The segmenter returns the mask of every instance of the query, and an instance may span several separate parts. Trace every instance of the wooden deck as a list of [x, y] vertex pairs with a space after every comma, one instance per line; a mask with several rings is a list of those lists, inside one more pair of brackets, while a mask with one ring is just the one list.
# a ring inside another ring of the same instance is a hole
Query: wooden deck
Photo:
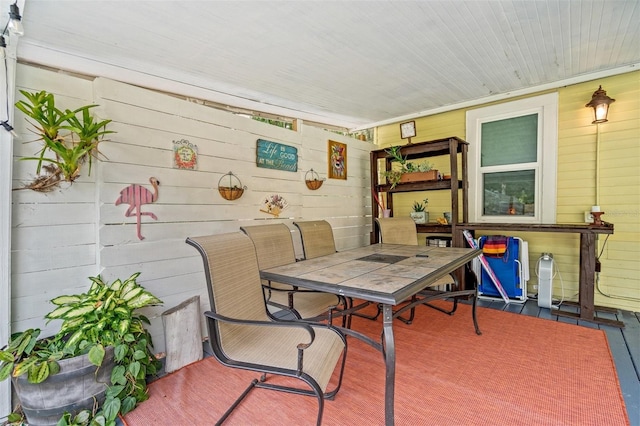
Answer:
[[[605, 330], [616, 367], [630, 422], [632, 426], [640, 426], [640, 312], [619, 311], [615, 313], [597, 311], [595, 316], [624, 322], [625, 328], [620, 328], [607, 325], [602, 325], [567, 317], [554, 315], [549, 309], [537, 307], [537, 300], [530, 299], [525, 303], [513, 303], [505, 304], [501, 299], [493, 300], [479, 299], [478, 306], [526, 315], [593, 328]], [[577, 312], [577, 307], [565, 304], [561, 308], [566, 311], [573, 310]]]

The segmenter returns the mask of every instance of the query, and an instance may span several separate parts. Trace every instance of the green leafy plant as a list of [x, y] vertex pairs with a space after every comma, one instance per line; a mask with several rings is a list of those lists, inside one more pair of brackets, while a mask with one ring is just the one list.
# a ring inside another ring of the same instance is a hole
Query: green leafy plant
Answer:
[[[96, 120], [90, 113], [90, 109], [98, 105], [86, 105], [72, 111], [68, 109], [63, 111], [56, 107], [54, 95], [45, 91], [31, 93], [21, 90], [22, 95], [27, 99], [16, 102], [16, 107], [26, 115], [33, 120], [32, 124], [43, 143], [42, 147], [36, 157], [24, 157], [23, 160], [37, 160], [36, 174], [41, 175], [43, 163], [48, 163], [49, 167], [44, 166], [46, 176], [40, 176], [26, 188], [43, 191], [51, 190], [60, 180], [60, 174], [65, 181], [72, 182], [79, 176], [81, 166], [88, 158], [90, 175], [92, 157], [98, 155], [98, 145], [105, 135], [114, 132], [106, 130], [106, 126], [112, 120]], [[49, 153], [53, 154], [54, 159], [46, 155]]]
[[[25, 374], [30, 383], [40, 383], [60, 371], [58, 360], [87, 354], [90, 362], [98, 367], [102, 365], [105, 354], [105, 347], [113, 345], [115, 366], [111, 374], [111, 385], [108, 389], [100, 412], [92, 414], [91, 418], [102, 415], [108, 424], [113, 424], [119, 413], [125, 414], [135, 408], [136, 404], [147, 399], [146, 377], [157, 373], [162, 364], [153, 356], [151, 336], [144, 327], [150, 321], [143, 315], [133, 313], [137, 309], [163, 303], [136, 282], [138, 272], [122, 282], [119, 278], [110, 284], [105, 283], [100, 276], [90, 278], [92, 283], [88, 292], [78, 295], [62, 295], [51, 300], [56, 308], [44, 316], [49, 320], [63, 320], [59, 331], [51, 338], [39, 339], [40, 329], [31, 329], [12, 335], [8, 345], [0, 351], [0, 381]], [[76, 419], [69, 416], [64, 424], [82, 424], [68, 422]]]
[[433, 165], [426, 161], [422, 161], [424, 162], [416, 163], [406, 163], [406, 173], [417, 172], [427, 172], [432, 170], [433, 169]]
[[433, 169], [433, 165], [427, 161], [419, 162], [412, 162], [408, 161], [407, 157], [403, 157], [401, 151], [402, 146], [393, 146], [384, 150], [391, 157], [392, 161], [400, 165], [400, 168], [394, 168], [383, 172], [384, 176], [391, 185], [392, 190], [400, 181], [402, 174], [416, 172], [427, 172]]
[[392, 147], [385, 149], [385, 152], [395, 161], [403, 166], [407, 163], [407, 159], [401, 155], [401, 146], [392, 146]]
[[425, 212], [427, 208], [428, 204], [428, 199], [426, 198], [421, 202], [415, 201], [413, 204], [413, 211], [416, 212]]
[[76, 415], [72, 417], [71, 413], [65, 412], [59, 421], [58, 420], [57, 426], [100, 426], [106, 424], [106, 418], [102, 413], [98, 413], [96, 409], [92, 410], [83, 410]]

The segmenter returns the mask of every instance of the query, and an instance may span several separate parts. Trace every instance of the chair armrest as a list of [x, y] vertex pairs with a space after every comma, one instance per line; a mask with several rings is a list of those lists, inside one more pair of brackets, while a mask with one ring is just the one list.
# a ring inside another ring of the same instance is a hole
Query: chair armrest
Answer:
[[301, 374], [303, 370], [303, 358], [304, 350], [310, 347], [315, 339], [315, 332], [311, 326], [304, 323], [284, 321], [280, 322], [273, 322], [250, 320], [244, 320], [236, 319], [224, 316], [211, 311], [205, 311], [204, 316], [213, 320], [240, 325], [271, 327], [286, 328], [305, 329], [309, 334], [310, 340], [307, 342], [299, 342], [296, 346], [298, 352], [297, 363], [297, 373]]
[[306, 330], [309, 333], [311, 340], [308, 344], [311, 344], [315, 338], [315, 333], [311, 325], [298, 321], [281, 321], [277, 322], [267, 321], [245, 320], [232, 318], [221, 315], [211, 311], [207, 311], [203, 314], [207, 317], [217, 321], [240, 325], [263, 326], [267, 327], [302, 328]]

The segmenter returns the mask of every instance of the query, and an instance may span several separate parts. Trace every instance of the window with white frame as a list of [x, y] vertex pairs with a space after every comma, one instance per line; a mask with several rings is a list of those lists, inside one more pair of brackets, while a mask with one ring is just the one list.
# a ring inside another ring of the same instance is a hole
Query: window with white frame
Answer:
[[557, 119], [557, 94], [553, 93], [485, 107], [467, 111], [466, 120], [467, 133], [466, 137], [469, 144], [469, 212], [471, 222], [540, 223], [555, 223], [556, 211]]

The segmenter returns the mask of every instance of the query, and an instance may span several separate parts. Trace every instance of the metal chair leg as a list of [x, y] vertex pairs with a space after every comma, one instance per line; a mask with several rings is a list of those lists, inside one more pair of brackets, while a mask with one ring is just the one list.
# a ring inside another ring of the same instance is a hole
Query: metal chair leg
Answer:
[[[410, 314], [408, 319], [401, 316], [396, 317], [406, 324], [411, 325], [415, 317], [415, 307], [414, 307], [410, 309]], [[417, 296], [415, 294], [411, 299], [411, 303], [415, 302], [417, 300]]]
[[[228, 417], [231, 413], [242, 401], [249, 393], [258, 384], [259, 380], [257, 379], [253, 379], [248, 387], [244, 391], [235, 401], [223, 415], [215, 424], [217, 426], [221, 425]], [[263, 375], [259, 381], [264, 381], [266, 375]]]
[[[377, 310], [376, 314], [372, 315], [368, 315], [357, 312], [354, 312], [350, 315], [354, 316], [357, 316], [363, 318], [371, 320], [376, 321], [377, 319], [380, 315], [382, 311], [381, 305], [379, 303], [377, 306]], [[353, 299], [349, 298], [351, 306], [349, 307], [353, 307]], [[349, 327], [350, 329], [350, 325], [349, 323]]]
[[472, 316], [476, 334], [481, 335], [482, 333], [479, 327], [476, 314], [477, 302], [477, 294], [476, 294], [472, 303]]

